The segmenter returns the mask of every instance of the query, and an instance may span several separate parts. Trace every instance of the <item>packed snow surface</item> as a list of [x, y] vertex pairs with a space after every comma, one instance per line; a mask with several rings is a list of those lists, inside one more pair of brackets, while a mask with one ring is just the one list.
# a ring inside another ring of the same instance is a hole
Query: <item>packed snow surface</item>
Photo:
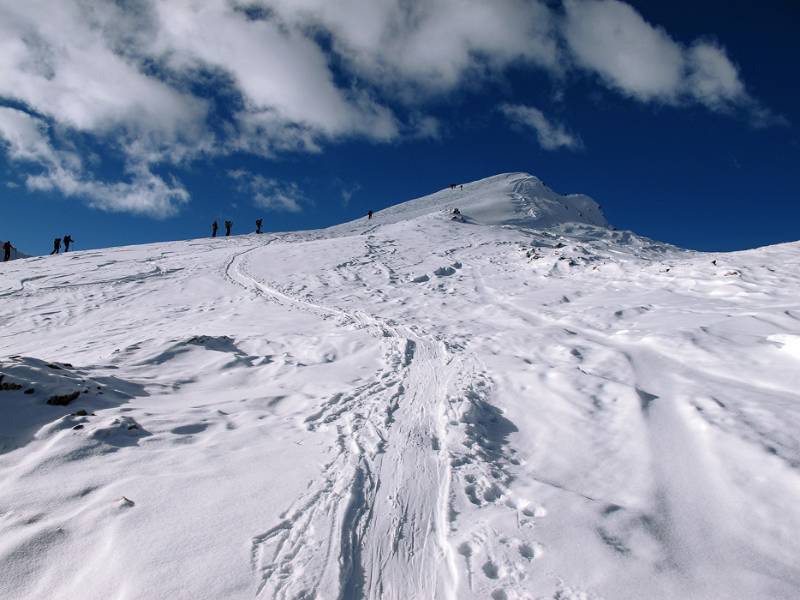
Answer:
[[609, 228], [596, 204], [584, 196], [558, 196], [534, 178], [517, 172], [436, 193], [327, 230], [205, 239], [36, 258], [0, 265], [0, 598], [11, 599], [488, 599], [795, 599], [800, 593], [800, 243], [729, 254], [697, 254]]

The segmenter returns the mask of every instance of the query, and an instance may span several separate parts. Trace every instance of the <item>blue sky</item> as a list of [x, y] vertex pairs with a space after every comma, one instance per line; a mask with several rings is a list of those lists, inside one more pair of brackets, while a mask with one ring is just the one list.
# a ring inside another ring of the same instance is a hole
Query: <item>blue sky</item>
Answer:
[[567, 0], [563, 2], [448, 0], [433, 2], [350, 0], [171, 1], [24, 3], [0, 0], [0, 236], [31, 255], [49, 252], [53, 238], [70, 232], [78, 249], [205, 236], [212, 220], [233, 219], [235, 233], [250, 232], [261, 215], [268, 231], [328, 226], [460, 182], [508, 171], [531, 171], [559, 193], [587, 193], [601, 203], [611, 223], [662, 240], [702, 250], [731, 250], [800, 239], [799, 49], [794, 23], [800, 19], [800, 7], [795, 2], [620, 2], [613, 0]]

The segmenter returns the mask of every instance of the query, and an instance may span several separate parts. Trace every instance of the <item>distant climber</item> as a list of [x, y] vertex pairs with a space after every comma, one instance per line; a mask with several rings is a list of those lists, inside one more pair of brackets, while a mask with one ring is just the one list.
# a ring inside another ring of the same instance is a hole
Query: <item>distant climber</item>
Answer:
[[463, 191], [463, 184], [460, 185], [460, 190]]
[[60, 253], [61, 243], [61, 238], [55, 238], [54, 243], [53, 252], [52, 250], [51, 255]]
[[715, 258], [713, 261], [712, 259], [712, 265], [716, 266], [717, 262]]
[[212, 224], [212, 238], [215, 238], [217, 234], [218, 226], [216, 219]]
[[456, 184], [452, 183], [449, 186], [449, 188], [452, 190], [456, 189]]
[[12, 245], [10, 241], [6, 241], [3, 245], [4, 257], [4, 262], [6, 262], [10, 260], [11, 256]]
[[371, 219], [373, 215], [373, 211], [371, 210], [369, 210], [368, 213], [368, 220], [372, 220]]
[[257, 235], [262, 233], [262, 228], [263, 220], [264, 219], [260, 218], [256, 220], [256, 231]]
[[230, 220], [226, 220], [225, 222], [226, 236], [230, 236], [231, 233], [232, 223]]
[[64, 251], [65, 253], [69, 251], [70, 244], [74, 241], [71, 237], [70, 235], [66, 235], [63, 239], [64, 247]]

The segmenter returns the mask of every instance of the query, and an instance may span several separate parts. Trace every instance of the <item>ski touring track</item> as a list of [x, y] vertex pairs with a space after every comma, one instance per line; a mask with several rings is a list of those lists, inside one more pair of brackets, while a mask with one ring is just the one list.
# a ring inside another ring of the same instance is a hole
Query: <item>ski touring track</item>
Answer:
[[[263, 244], [233, 255], [224, 270], [229, 281], [269, 301], [325, 319], [337, 319], [339, 326], [365, 330], [380, 342], [384, 364], [369, 381], [350, 391], [335, 394], [305, 420], [307, 428], [336, 427], [336, 442], [320, 476], [310, 482], [305, 493], [280, 515], [278, 522], [252, 538], [251, 564], [257, 579], [257, 596], [276, 599], [369, 598], [425, 599], [457, 597], [458, 577], [455, 553], [447, 537], [453, 517], [451, 485], [461, 466], [472, 462], [463, 448], [481, 443], [474, 422], [476, 415], [492, 408], [485, 400], [492, 385], [473, 357], [458, 357], [446, 343], [412, 326], [408, 327], [358, 311], [349, 312], [336, 307], [322, 305], [270, 286], [248, 274], [248, 256]], [[496, 464], [485, 464], [483, 482], [499, 472]], [[465, 494], [476, 494], [476, 476], [468, 475]]]

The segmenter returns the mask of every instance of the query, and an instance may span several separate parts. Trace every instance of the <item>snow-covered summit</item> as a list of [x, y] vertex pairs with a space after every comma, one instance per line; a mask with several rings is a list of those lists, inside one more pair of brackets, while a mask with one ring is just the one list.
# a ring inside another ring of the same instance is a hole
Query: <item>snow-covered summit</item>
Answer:
[[539, 178], [526, 173], [515, 172], [497, 175], [469, 183], [459, 184], [453, 189], [448, 187], [432, 194], [412, 200], [400, 203], [375, 213], [376, 223], [388, 224], [430, 216], [450, 215], [457, 208], [467, 221], [485, 225], [511, 225], [530, 228], [542, 228], [569, 223], [580, 223], [602, 227], [609, 226], [598, 204], [586, 195], [561, 195], [547, 187]]

